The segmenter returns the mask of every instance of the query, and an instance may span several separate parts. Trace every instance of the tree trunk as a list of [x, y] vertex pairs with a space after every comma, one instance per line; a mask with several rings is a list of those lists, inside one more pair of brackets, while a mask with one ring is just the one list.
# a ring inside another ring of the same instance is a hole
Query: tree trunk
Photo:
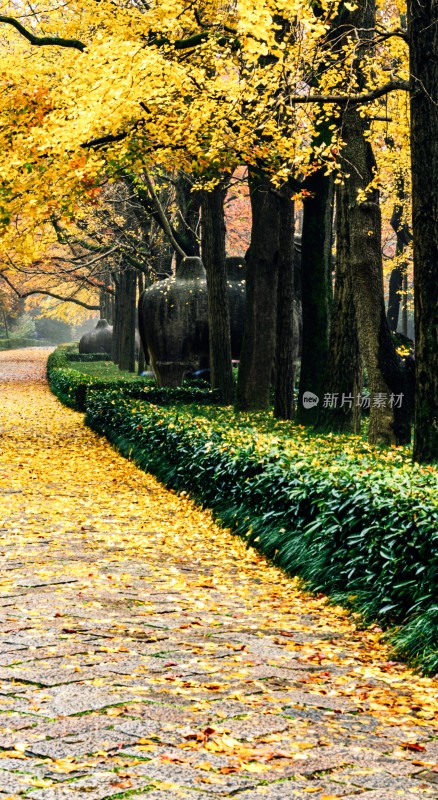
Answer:
[[[192, 192], [193, 184], [193, 180], [189, 178], [186, 174], [180, 171], [175, 184], [176, 194], [176, 200], [178, 207], [178, 214], [175, 223], [175, 229], [178, 235], [178, 242], [185, 252], [187, 256], [200, 256], [200, 244], [199, 233], [201, 202], [201, 198], [203, 193], [198, 190]], [[182, 260], [180, 254], [176, 253], [176, 264], [177, 270]]]
[[9, 331], [8, 327], [6, 314], [4, 308], [2, 308], [2, 312], [4, 323], [5, 334], [7, 339], [9, 339]]
[[401, 298], [401, 293], [403, 286], [403, 273], [401, 267], [397, 266], [391, 271], [389, 285], [388, 307], [387, 316], [388, 325], [391, 332], [395, 333], [398, 327]]
[[[375, 444], [401, 444], [409, 441], [410, 435], [405, 372], [400, 359], [397, 355], [387, 322], [384, 303], [382, 254], [381, 249], [381, 215], [378, 190], [366, 188], [374, 178], [376, 166], [371, 146], [365, 135], [366, 122], [356, 108], [348, 108], [341, 119], [344, 144], [340, 157], [345, 166], [345, 191], [348, 207], [348, 262], [350, 266], [361, 353], [367, 370], [371, 400], [370, 411], [369, 442]], [[361, 191], [366, 193], [364, 197], [358, 196]]]
[[403, 275], [403, 281], [402, 308], [402, 332], [404, 336], [408, 337], [408, 281], [407, 268]]
[[119, 364], [120, 354], [120, 321], [121, 317], [120, 312], [121, 290], [121, 275], [119, 274], [113, 274], [114, 290], [115, 290], [114, 301], [113, 327], [112, 348], [111, 358], [115, 364]]
[[125, 269], [120, 275], [119, 282], [119, 340], [118, 365], [120, 370], [127, 370], [129, 365], [129, 326], [128, 321], [129, 309], [129, 305], [127, 287], [127, 273]]
[[99, 294], [99, 308], [100, 318], [103, 319], [107, 319], [105, 315], [106, 301], [106, 293], [104, 289], [100, 289]]
[[[403, 202], [405, 198], [403, 174], [399, 174], [397, 180], [396, 185], [397, 197], [390, 223], [396, 235], [396, 255], [400, 260], [403, 253], [411, 238], [412, 238], [407, 224], [403, 222]], [[407, 265], [398, 263], [397, 265], [391, 272], [389, 283], [389, 291], [387, 317], [388, 324], [391, 331], [395, 333], [398, 327], [404, 274], [407, 269]]]
[[130, 275], [129, 282], [130, 282], [129, 289], [130, 308], [129, 312], [130, 326], [130, 333], [129, 366], [129, 372], [134, 373], [136, 372], [136, 342], [137, 320], [137, 275], [135, 270], [129, 270]]
[[[142, 340], [140, 340], [139, 348], [138, 361], [138, 367], [137, 369], [138, 375], [142, 375], [145, 370], [146, 366], [146, 355], [144, 349]], [[139, 298], [144, 290], [144, 286], [145, 282], [144, 279], [144, 275], [142, 272], [138, 272], [137, 278], [138, 288], [138, 292]]]
[[[361, 418], [361, 401], [359, 396], [362, 390], [362, 366], [359, 348], [359, 342], [351, 276], [348, 263], [349, 246], [348, 207], [348, 197], [343, 187], [339, 187], [337, 195], [337, 211], [336, 215], [337, 231], [337, 245], [335, 287], [327, 357], [324, 370], [323, 391], [318, 395], [319, 401], [317, 408], [317, 429], [324, 431], [359, 433]], [[314, 407], [310, 404], [309, 411]]]
[[224, 202], [227, 186], [219, 184], [210, 191], [202, 191], [202, 259], [206, 271], [208, 299], [209, 344], [211, 381], [212, 387], [220, 390], [222, 401], [226, 404], [232, 403], [234, 392], [232, 369], [229, 305], [225, 256], [225, 235]]
[[279, 257], [277, 301], [277, 322], [275, 360], [276, 374], [274, 415], [278, 418], [290, 420], [294, 415], [294, 361], [295, 343], [294, 306], [294, 201], [285, 195], [281, 200], [280, 206]]
[[410, 69], [412, 77], [411, 110], [412, 205], [413, 209], [415, 330], [416, 350], [416, 386], [415, 409], [414, 460], [423, 463], [438, 461], [438, 189], [438, 5], [436, 0], [410, 0], [409, 6]]
[[325, 176], [325, 169], [319, 169], [305, 180], [305, 187], [310, 193], [303, 202], [304, 216], [301, 249], [302, 335], [302, 350], [297, 421], [302, 424], [314, 424], [318, 415], [318, 406], [306, 408], [302, 403], [303, 394], [309, 391], [321, 397], [323, 387], [329, 340], [329, 326], [331, 306], [331, 255], [333, 206], [332, 189], [333, 182], [331, 176]]
[[113, 321], [113, 298], [114, 300], [112, 280], [110, 273], [106, 273], [104, 276], [104, 280], [106, 285], [105, 297], [104, 302], [104, 316], [103, 318], [107, 320], [110, 325]]
[[136, 275], [134, 270], [130, 269], [127, 269], [120, 275], [121, 287], [120, 320], [120, 327], [121, 331], [120, 342], [119, 369], [135, 373], [135, 345], [136, 301]]
[[279, 193], [272, 185], [269, 178], [265, 173], [249, 169], [249, 182], [252, 217], [251, 241], [247, 259], [246, 296], [246, 310], [245, 325], [239, 371], [236, 404], [240, 410], [269, 408], [271, 377], [275, 353], [276, 333], [276, 317], [279, 253], [280, 212], [281, 204]]

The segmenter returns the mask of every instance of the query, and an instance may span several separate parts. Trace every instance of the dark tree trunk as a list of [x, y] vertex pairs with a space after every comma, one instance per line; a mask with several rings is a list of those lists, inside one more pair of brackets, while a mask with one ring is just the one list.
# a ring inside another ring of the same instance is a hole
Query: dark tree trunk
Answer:
[[302, 402], [304, 392], [309, 391], [321, 397], [328, 352], [330, 314], [332, 301], [331, 294], [331, 255], [333, 206], [332, 187], [332, 178], [324, 174], [326, 169], [319, 169], [305, 180], [305, 188], [311, 193], [305, 199], [303, 205], [304, 213], [301, 246], [302, 337], [302, 350], [297, 421], [303, 424], [314, 424], [318, 415], [318, 406], [305, 408]]
[[129, 372], [134, 373], [136, 372], [136, 340], [137, 318], [137, 275], [135, 270], [129, 270], [129, 303], [130, 301], [129, 314], [130, 327], [129, 336], [129, 364], [128, 368]]
[[107, 319], [106, 315], [105, 314], [105, 309], [106, 293], [104, 289], [99, 290], [99, 308], [100, 318], [103, 319]]
[[[201, 199], [202, 194], [199, 190], [192, 191], [193, 181], [184, 173], [180, 171], [176, 183], [176, 200], [178, 208], [178, 212], [174, 227], [178, 237], [178, 242], [187, 256], [200, 256], [200, 242], [199, 233], [200, 221]], [[181, 261], [181, 256], [177, 253], [176, 258], [177, 269]]]
[[220, 390], [222, 401], [226, 404], [232, 404], [234, 389], [232, 370], [229, 303], [227, 285], [225, 238], [224, 201], [227, 187], [219, 183], [210, 192], [202, 191], [202, 259], [206, 272], [207, 282], [210, 366], [212, 387]]
[[[144, 349], [142, 340], [140, 340], [139, 348], [138, 361], [138, 367], [137, 369], [138, 375], [142, 375], [145, 370], [146, 365], [147, 361], [146, 355]], [[139, 299], [145, 287], [144, 274], [139, 271], [137, 277], [138, 291]]]
[[401, 293], [403, 286], [403, 272], [399, 265], [391, 271], [389, 282], [388, 306], [387, 317], [388, 324], [390, 331], [396, 333], [398, 326], [401, 300]]
[[128, 288], [127, 271], [125, 270], [120, 274], [119, 304], [119, 341], [118, 364], [120, 370], [128, 370], [129, 364], [129, 335], [130, 331], [129, 318], [129, 310], [130, 306], [128, 294]]
[[275, 360], [276, 373], [274, 415], [279, 418], [291, 420], [294, 415], [294, 361], [295, 345], [294, 304], [294, 202], [285, 194], [280, 203], [279, 257], [277, 303], [277, 322]]
[[[370, 410], [369, 443], [392, 444], [401, 444], [409, 441], [410, 435], [405, 373], [400, 359], [397, 355], [387, 322], [384, 301], [381, 241], [381, 215], [378, 190], [367, 188], [375, 176], [376, 166], [370, 142], [366, 137], [366, 122], [355, 108], [348, 108], [342, 117], [342, 131], [345, 145], [340, 156], [347, 173], [344, 179], [348, 208], [348, 262], [350, 266], [361, 353], [367, 370], [371, 400]], [[358, 197], [359, 193], [366, 191], [365, 199]]]
[[113, 289], [111, 276], [108, 272], [103, 275], [103, 281], [105, 285], [105, 288], [101, 290], [100, 296], [101, 314], [101, 318], [106, 319], [110, 325], [113, 321]]
[[358, 397], [362, 389], [362, 372], [356, 316], [351, 276], [348, 263], [349, 244], [348, 207], [348, 197], [343, 187], [339, 187], [337, 195], [337, 211], [336, 215], [337, 235], [336, 275], [329, 340], [329, 344], [324, 372], [323, 391], [318, 395], [319, 401], [316, 427], [320, 430], [338, 432], [360, 432], [361, 408]]
[[272, 185], [269, 178], [265, 173], [249, 169], [249, 181], [252, 217], [251, 241], [247, 261], [245, 326], [239, 370], [236, 405], [240, 410], [269, 408], [271, 377], [275, 353], [276, 333], [276, 314], [279, 259], [279, 241], [281, 201], [279, 193]]
[[121, 317], [120, 312], [121, 290], [121, 273], [113, 275], [114, 288], [115, 292], [114, 299], [113, 327], [112, 350], [111, 356], [112, 360], [115, 364], [119, 364], [120, 354], [120, 323]]
[[109, 322], [107, 323], [112, 324], [113, 320], [113, 316], [114, 302], [113, 294], [107, 293], [105, 303], [105, 318]]
[[[369, 187], [375, 177], [376, 165], [370, 142], [367, 137], [368, 123], [355, 106], [346, 106], [340, 120], [343, 145], [339, 158], [344, 168], [344, 183], [342, 194], [344, 241], [341, 246], [346, 249], [341, 260], [347, 266], [345, 282], [348, 290], [351, 285], [354, 304], [361, 357], [367, 370], [371, 400], [370, 411], [369, 439], [370, 443], [407, 443], [410, 435], [408, 405], [406, 401], [406, 377], [401, 361], [396, 353], [387, 321], [384, 302], [381, 242], [381, 215], [378, 190]], [[349, 35], [355, 43], [357, 58], [354, 66], [359, 89], [366, 83], [361, 71], [361, 57], [365, 53], [368, 58], [372, 56], [368, 31], [375, 29], [376, 17], [375, 0], [349, 8], [342, 4], [339, 21], [343, 27], [343, 41]], [[345, 395], [347, 389], [339, 388]]]
[[402, 306], [402, 332], [404, 336], [408, 337], [408, 306], [407, 302], [408, 298], [408, 281], [407, 268], [403, 275], [403, 283]]
[[9, 331], [8, 327], [7, 318], [4, 308], [2, 308], [2, 313], [4, 325], [5, 333], [7, 339], [9, 339]]
[[397, 199], [391, 219], [391, 226], [396, 234], [396, 256], [399, 260], [398, 264], [391, 272], [389, 283], [389, 291], [387, 317], [388, 324], [391, 332], [396, 332], [398, 326], [404, 275], [407, 269], [407, 265], [400, 262], [401, 257], [411, 238], [412, 238], [407, 225], [403, 220], [403, 201], [405, 197], [403, 176], [399, 175], [396, 183]]
[[135, 373], [135, 339], [136, 317], [136, 274], [134, 270], [130, 269], [126, 269], [120, 276], [121, 287], [120, 318], [120, 340], [119, 369]]
[[436, 0], [409, 0], [410, 69], [412, 77], [411, 110], [412, 203], [413, 211], [414, 271], [416, 388], [415, 409], [414, 460], [423, 463], [438, 461], [438, 93], [438, 5]]

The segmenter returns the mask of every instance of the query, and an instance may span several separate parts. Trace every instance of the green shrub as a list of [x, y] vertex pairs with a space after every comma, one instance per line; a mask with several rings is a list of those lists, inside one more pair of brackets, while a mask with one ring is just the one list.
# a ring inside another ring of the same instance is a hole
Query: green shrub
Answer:
[[[116, 395], [92, 390], [88, 394], [86, 420], [93, 429], [106, 435], [122, 452], [177, 491], [188, 490], [200, 503], [213, 509], [222, 523], [232, 528], [289, 573], [299, 575], [312, 590], [325, 593], [361, 612], [368, 621], [375, 620], [392, 629], [392, 640], [398, 652], [430, 673], [438, 671], [438, 615], [436, 611], [436, 589], [438, 578], [438, 478], [436, 469], [413, 466], [401, 447], [386, 452], [371, 448], [355, 436], [353, 452], [350, 438], [313, 436], [297, 426], [279, 426], [256, 417], [256, 425], [223, 409], [213, 413], [196, 408], [162, 408]], [[284, 435], [285, 429], [294, 435], [293, 443]], [[427, 627], [422, 639], [415, 635]]]
[[52, 369], [49, 374], [49, 384], [52, 391], [62, 403], [78, 411], [85, 411], [86, 405], [86, 394], [87, 386], [91, 385], [93, 381], [91, 377], [80, 373], [73, 369], [59, 367], [61, 368]]
[[18, 349], [30, 347], [50, 346], [51, 343], [45, 340], [38, 340], [29, 338], [17, 337], [11, 337], [9, 338], [4, 338], [0, 339], [0, 351], [3, 350]]
[[109, 361], [111, 357], [107, 354], [103, 353], [88, 353], [70, 352], [66, 354], [67, 361], [71, 362], [88, 363], [96, 362]]
[[[102, 374], [90, 374], [80, 368], [75, 369], [69, 357], [72, 352], [72, 345], [58, 347], [49, 357], [47, 364], [47, 377], [51, 389], [61, 402], [75, 410], [85, 412], [87, 405], [87, 393], [92, 389], [97, 389], [104, 392], [115, 392], [117, 397], [121, 396], [163, 405], [195, 402], [201, 404], [207, 404], [219, 403], [219, 393], [212, 390], [204, 384], [195, 384], [173, 389], [157, 387], [152, 379], [130, 375], [119, 377], [115, 366], [115, 377], [111, 375], [112, 369], [104, 370]], [[96, 364], [96, 368], [104, 365]]]
[[73, 345], [63, 345], [65, 346], [60, 346], [50, 354], [48, 358], [46, 367], [47, 377], [50, 384], [51, 375], [53, 371], [57, 369], [68, 368], [67, 353], [71, 351]]
[[104, 383], [67, 367], [65, 352], [61, 348], [49, 357], [48, 370], [51, 387], [71, 407], [86, 409], [86, 423], [104, 435], [127, 456], [177, 491], [188, 490], [197, 501], [213, 509], [218, 519], [268, 556], [273, 562], [292, 574], [300, 576], [311, 590], [322, 592], [358, 611], [369, 621], [377, 620], [388, 629], [396, 653], [430, 675], [438, 671], [438, 609], [435, 596], [438, 579], [438, 472], [436, 467], [412, 465], [407, 448], [375, 449], [357, 436], [317, 435], [302, 427], [276, 420], [268, 413], [236, 414], [231, 409], [210, 405], [219, 398], [207, 387], [185, 387], [171, 390], [123, 380]]

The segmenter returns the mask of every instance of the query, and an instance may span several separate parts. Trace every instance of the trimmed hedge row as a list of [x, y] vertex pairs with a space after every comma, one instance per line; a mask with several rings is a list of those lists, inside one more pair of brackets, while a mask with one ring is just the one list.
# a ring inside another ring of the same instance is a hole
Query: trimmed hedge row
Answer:
[[240, 435], [238, 423], [234, 423], [233, 432], [207, 423], [204, 416], [193, 416], [194, 409], [166, 409], [120, 397], [116, 392], [92, 391], [88, 396], [86, 421], [94, 430], [105, 435], [126, 455], [177, 491], [188, 490], [202, 504], [213, 509], [222, 523], [230, 527], [287, 572], [301, 576], [310, 589], [326, 593], [363, 614], [367, 621], [378, 620], [391, 630], [391, 637], [397, 653], [431, 675], [438, 671], [438, 607], [436, 590], [438, 579], [438, 472], [409, 465], [410, 469], [385, 463], [384, 469], [364, 470], [361, 461], [328, 458], [325, 463], [304, 461], [302, 448], [291, 454], [284, 442], [257, 446], [256, 431]]
[[18, 338], [4, 338], [0, 339], [0, 350], [20, 349], [30, 347], [43, 347], [52, 346], [52, 343], [47, 340], [40, 340], [25, 338]]
[[105, 353], [88, 353], [70, 352], [66, 352], [66, 360], [69, 362], [90, 363], [109, 361], [111, 360], [109, 355]]
[[129, 381], [123, 378], [110, 380], [95, 377], [75, 370], [72, 362], [68, 360], [69, 353], [67, 348], [60, 347], [49, 356], [47, 364], [47, 375], [50, 388], [62, 403], [77, 411], [85, 412], [87, 407], [87, 394], [92, 389], [98, 389], [104, 392], [116, 391], [118, 396], [128, 397], [162, 405], [192, 402], [200, 404], [215, 404], [220, 402], [219, 393], [195, 382], [191, 386], [171, 389], [157, 387], [150, 379], [141, 377]]
[[[86, 422], [96, 431], [105, 435], [121, 452], [177, 491], [188, 490], [196, 500], [213, 509], [217, 517], [289, 573], [301, 576], [309, 588], [326, 593], [335, 600], [360, 611], [367, 621], [378, 620], [387, 628], [396, 653], [429, 675], [438, 671], [438, 474], [436, 468], [413, 466], [403, 448], [386, 451], [371, 448], [357, 437], [317, 436], [298, 426], [276, 422], [268, 415], [234, 415], [230, 409], [206, 407], [213, 394], [207, 389], [165, 390], [143, 385], [143, 389], [122, 381], [103, 386], [93, 378], [65, 368], [57, 350], [50, 357], [49, 381], [56, 394], [78, 408], [78, 386], [85, 387], [79, 403], [86, 408]], [[176, 405], [190, 400], [198, 405]]]

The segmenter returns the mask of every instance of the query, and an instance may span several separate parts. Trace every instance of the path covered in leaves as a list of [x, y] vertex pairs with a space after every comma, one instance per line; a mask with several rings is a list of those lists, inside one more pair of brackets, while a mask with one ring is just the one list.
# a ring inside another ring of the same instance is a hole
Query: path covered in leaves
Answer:
[[36, 800], [136, 798], [151, 800], [205, 800], [232, 796], [244, 800], [287, 800], [291, 798], [388, 800], [438, 797], [438, 685], [391, 662], [376, 630], [359, 631], [342, 611], [300, 592], [296, 584], [231, 535], [215, 526], [209, 513], [198, 511], [188, 499], [174, 495], [114, 452], [108, 444], [84, 427], [80, 415], [61, 407], [44, 384], [45, 351], [24, 350], [0, 355], [0, 606], [0, 798], [28, 797]]

